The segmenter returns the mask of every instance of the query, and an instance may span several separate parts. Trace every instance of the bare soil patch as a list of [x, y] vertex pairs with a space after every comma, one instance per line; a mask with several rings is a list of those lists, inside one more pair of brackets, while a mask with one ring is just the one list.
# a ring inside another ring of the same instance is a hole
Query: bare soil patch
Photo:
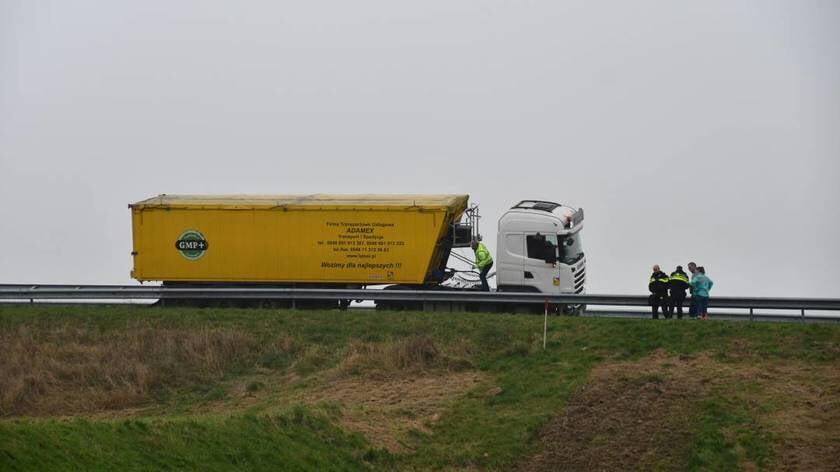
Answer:
[[[799, 362], [775, 365], [752, 362], [722, 363], [705, 354], [676, 357], [659, 352], [639, 361], [604, 364], [593, 370], [588, 381], [569, 402], [563, 412], [548, 423], [539, 434], [540, 451], [519, 465], [518, 469], [529, 471], [579, 470], [598, 471], [652, 469], [680, 470], [686, 467], [684, 451], [691, 447], [692, 431], [691, 419], [701, 398], [716, 387], [746, 385], [757, 386], [756, 393], [744, 394], [750, 415], [775, 439], [771, 468], [781, 470], [840, 470], [840, 367], [829, 365], [808, 365]], [[740, 464], [743, 469], [753, 469], [756, 465], [747, 462]]]
[[450, 402], [480, 384], [483, 379], [481, 374], [471, 371], [458, 372], [427, 372], [417, 376], [398, 378], [375, 378], [355, 377], [339, 379], [307, 394], [306, 401], [310, 403], [334, 402], [342, 406], [342, 415], [339, 421], [343, 429], [361, 433], [375, 446], [396, 452], [404, 448], [400, 440], [409, 430], [429, 431], [429, 427], [436, 422], [446, 410]]
[[562, 414], [550, 421], [540, 433], [541, 451], [520, 466], [520, 470], [536, 471], [549, 470], [625, 470], [637, 468], [644, 463], [669, 457], [670, 445], [684, 442], [689, 434], [688, 424], [667, 425], [666, 418], [687, 416], [691, 399], [702, 391], [703, 377], [687, 375], [685, 366], [698, 361], [674, 359], [659, 353], [637, 363], [604, 364], [591, 373], [589, 381], [570, 401]]
[[812, 471], [823, 470], [840, 471], [840, 365], [819, 369], [799, 364], [771, 367], [760, 373], [768, 395], [778, 401], [776, 407], [761, 417], [778, 438], [775, 450], [778, 470], [805, 470]]

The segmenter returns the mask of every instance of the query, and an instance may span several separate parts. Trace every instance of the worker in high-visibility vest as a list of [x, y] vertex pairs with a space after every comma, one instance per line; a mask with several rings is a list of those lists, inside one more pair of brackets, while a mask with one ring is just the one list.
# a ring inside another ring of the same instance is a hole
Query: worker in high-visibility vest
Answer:
[[658, 309], [661, 305], [663, 316], [667, 317], [668, 305], [668, 293], [669, 279], [668, 275], [661, 271], [659, 265], [654, 265], [652, 274], [649, 280], [649, 290], [651, 294], [649, 298], [649, 303], [652, 308], [652, 319], [658, 319]]
[[686, 296], [686, 290], [690, 287], [688, 275], [683, 270], [682, 266], [677, 266], [675, 271], [670, 274], [669, 281], [670, 300], [667, 317], [672, 318], [676, 307], [678, 320], [683, 318], [683, 306]]
[[481, 281], [481, 290], [487, 292], [490, 290], [487, 280], [487, 275], [493, 264], [493, 259], [485, 245], [474, 238], [471, 242], [471, 247], [475, 254], [475, 261], [473, 268], [479, 269], [479, 277]]

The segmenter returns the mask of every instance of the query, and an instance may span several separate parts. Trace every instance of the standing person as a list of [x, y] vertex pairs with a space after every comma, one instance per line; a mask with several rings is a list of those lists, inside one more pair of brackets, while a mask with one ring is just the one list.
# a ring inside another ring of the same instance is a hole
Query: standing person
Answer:
[[[689, 291], [692, 295], [690, 302], [689, 310], [689, 314], [690, 318], [695, 319], [697, 316], [697, 312], [696, 299], [693, 295], [693, 289], [689, 283]], [[691, 274], [691, 279], [692, 281], [697, 273], [697, 266], [695, 262], [689, 262], [687, 266], [689, 271]]]
[[475, 254], [475, 262], [473, 267], [478, 269], [481, 282], [481, 290], [485, 292], [489, 292], [489, 286], [487, 280], [487, 275], [494, 263], [489, 251], [484, 244], [479, 242], [476, 238], [471, 241], [471, 247]]
[[652, 319], [658, 319], [658, 309], [661, 305], [664, 318], [671, 318], [668, 314], [668, 305], [667, 296], [669, 281], [668, 275], [661, 271], [659, 265], [654, 265], [652, 269], [653, 273], [650, 278], [648, 287], [651, 294], [649, 298], [650, 305], [652, 306]]
[[670, 302], [668, 309], [668, 316], [669, 318], [673, 316], [674, 310], [676, 307], [678, 320], [683, 318], [683, 305], [686, 295], [686, 290], [690, 287], [688, 275], [683, 271], [682, 266], [677, 266], [675, 271], [670, 274], [669, 281]]
[[697, 299], [696, 306], [697, 312], [697, 316], [704, 320], [708, 319], [707, 313], [709, 298], [709, 292], [713, 285], [713, 281], [708, 277], [706, 276], [704, 267], [697, 267], [697, 272], [691, 281], [692, 293], [692, 299]]
[[697, 272], [697, 266], [695, 262], [689, 262], [687, 266], [689, 271], [692, 275], [692, 279]]

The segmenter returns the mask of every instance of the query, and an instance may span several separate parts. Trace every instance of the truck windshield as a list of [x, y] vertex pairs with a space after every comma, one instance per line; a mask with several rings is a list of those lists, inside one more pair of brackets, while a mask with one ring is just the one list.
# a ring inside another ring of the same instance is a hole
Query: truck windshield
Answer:
[[559, 235], [559, 249], [558, 259], [565, 264], [572, 264], [581, 259], [584, 255], [581, 236], [580, 232], [564, 235]]

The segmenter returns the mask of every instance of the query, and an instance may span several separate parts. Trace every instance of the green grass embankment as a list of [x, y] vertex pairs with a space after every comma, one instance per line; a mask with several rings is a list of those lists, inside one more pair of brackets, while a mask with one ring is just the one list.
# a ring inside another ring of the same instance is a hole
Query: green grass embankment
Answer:
[[[653, 444], [641, 453], [632, 467], [671, 470], [781, 467], [792, 462], [782, 451], [794, 438], [783, 431], [793, 420], [783, 413], [801, 407], [804, 415], [819, 414], [798, 403], [788, 384], [825, 393], [823, 416], [830, 419], [839, 410], [836, 388], [831, 386], [840, 358], [840, 329], [836, 326], [723, 322], [550, 318], [548, 350], [542, 351], [542, 318], [522, 315], [291, 311], [111, 307], [2, 306], [0, 314], [0, 470], [158, 468], [277, 470], [477, 468], [481, 469], [544, 468], [534, 457], [550, 453], [549, 434], [565, 435], [563, 416], [588, 407], [597, 418], [597, 405], [612, 401], [629, 403], [615, 412], [633, 411], [633, 391], [648, 391], [670, 406], [660, 415], [648, 413], [650, 434], [682, 438], [666, 451]], [[584, 446], [614, 440], [613, 450], [627, 446], [606, 429]], [[832, 444], [837, 431], [813, 424]], [[793, 431], [808, 438], [809, 428]], [[554, 451], [561, 462], [567, 451]], [[604, 391], [616, 398], [598, 399]]]

